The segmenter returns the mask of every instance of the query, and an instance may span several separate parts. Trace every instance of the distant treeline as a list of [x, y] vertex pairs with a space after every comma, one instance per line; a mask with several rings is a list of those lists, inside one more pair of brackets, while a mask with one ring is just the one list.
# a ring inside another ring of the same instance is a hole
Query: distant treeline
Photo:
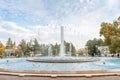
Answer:
[[[30, 56], [31, 54], [35, 55], [39, 54], [38, 55], [40, 54], [42, 56], [47, 56], [48, 55], [48, 51], [49, 47], [51, 47], [52, 55], [52, 56], [56, 56], [59, 55], [60, 48], [60, 44], [56, 43], [57, 44], [39, 44], [38, 40], [36, 38], [27, 42], [26, 40], [22, 39], [18, 44], [18, 45], [15, 44], [17, 43], [11, 40], [13, 39], [9, 38], [7, 39], [9, 40], [7, 40], [5, 49], [7, 50], [8, 49], [13, 50], [16, 52], [14, 53], [20, 56]], [[76, 52], [75, 46], [71, 43], [64, 41], [65, 48], [65, 52], [67, 55], [70, 50], [70, 44], [71, 46], [71, 52], [74, 57]]]

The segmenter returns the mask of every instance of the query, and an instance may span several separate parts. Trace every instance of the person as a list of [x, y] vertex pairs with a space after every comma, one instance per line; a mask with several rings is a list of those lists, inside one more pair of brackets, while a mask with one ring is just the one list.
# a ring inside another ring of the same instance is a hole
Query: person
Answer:
[[117, 55], [118, 59], [119, 57], [119, 52]]
[[102, 63], [105, 64], [105, 62]]
[[0, 59], [2, 59], [2, 55], [0, 55]]
[[112, 54], [111, 57], [114, 57], [114, 54]]
[[7, 60], [7, 64], [9, 61], [10, 60]]

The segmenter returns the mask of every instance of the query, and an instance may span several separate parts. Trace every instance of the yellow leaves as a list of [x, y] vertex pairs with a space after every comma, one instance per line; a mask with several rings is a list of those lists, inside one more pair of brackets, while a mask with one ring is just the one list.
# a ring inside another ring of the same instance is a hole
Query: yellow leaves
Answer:
[[120, 52], [120, 17], [116, 20], [112, 22], [114, 23], [104, 22], [101, 24], [100, 35], [104, 36], [105, 40], [104, 39], [104, 44], [110, 47], [110, 51], [113, 52]]
[[109, 23], [104, 22], [101, 24], [100, 35], [106, 36], [110, 36], [109, 35], [112, 30], [112, 25]]
[[5, 48], [5, 47], [0, 41], [0, 54], [2, 54]]

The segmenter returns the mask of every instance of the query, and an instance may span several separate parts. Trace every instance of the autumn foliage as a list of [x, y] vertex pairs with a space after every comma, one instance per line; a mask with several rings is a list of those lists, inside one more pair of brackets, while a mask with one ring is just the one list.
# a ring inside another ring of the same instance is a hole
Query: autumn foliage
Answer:
[[2, 54], [4, 52], [5, 48], [5, 47], [0, 41], [0, 54]]

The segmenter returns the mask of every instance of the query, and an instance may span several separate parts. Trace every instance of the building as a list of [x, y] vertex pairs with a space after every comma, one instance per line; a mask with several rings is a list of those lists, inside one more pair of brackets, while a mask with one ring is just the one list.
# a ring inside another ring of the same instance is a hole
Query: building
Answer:
[[14, 56], [15, 54], [15, 50], [13, 49], [5, 49], [5, 53], [7, 57], [10, 56]]
[[109, 55], [110, 51], [109, 52], [109, 47], [107, 46], [98, 46], [98, 50], [100, 51], [100, 55], [102, 56], [106, 56]]
[[16, 54], [17, 50], [16, 52], [17, 48], [16, 46], [13, 46], [13, 48], [7, 48], [5, 49], [5, 53], [6, 57], [15, 56], [16, 56]]

